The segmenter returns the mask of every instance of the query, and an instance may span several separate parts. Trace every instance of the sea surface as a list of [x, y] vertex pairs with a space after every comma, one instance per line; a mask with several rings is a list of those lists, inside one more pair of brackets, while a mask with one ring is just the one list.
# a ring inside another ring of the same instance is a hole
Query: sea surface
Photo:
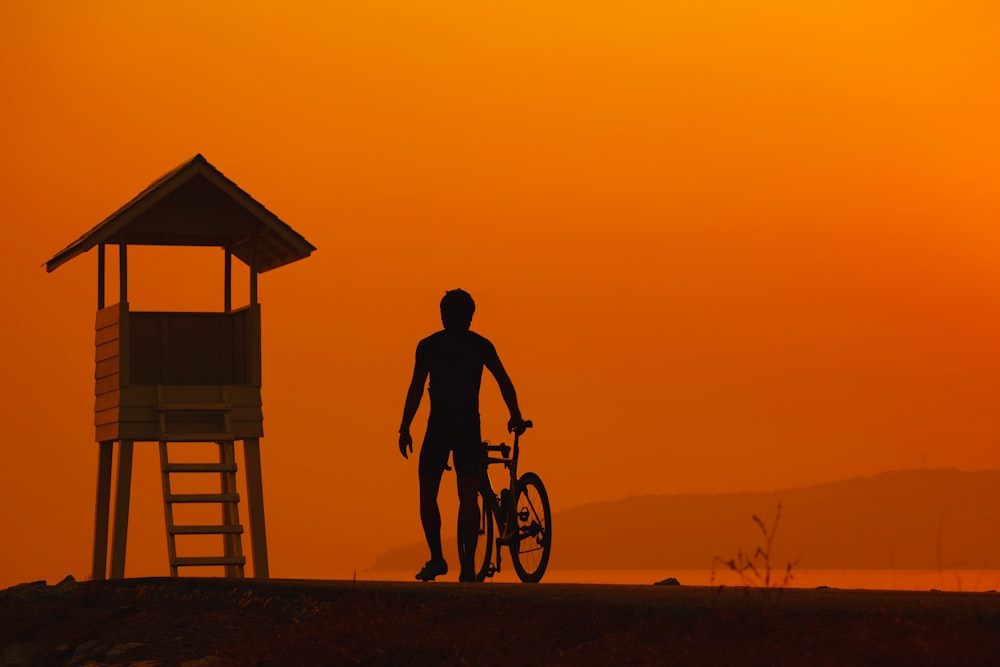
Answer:
[[[785, 571], [772, 572], [769, 585], [791, 588], [810, 588], [825, 587], [841, 589], [904, 590], [932, 590], [964, 592], [1000, 591], [1000, 569], [890, 570], [797, 570], [793, 568], [790, 581], [784, 581]], [[682, 585], [697, 586], [717, 586], [764, 585], [763, 580], [751, 577], [742, 578], [736, 573], [726, 569], [710, 570], [570, 570], [548, 569], [541, 583], [571, 583], [594, 584], [649, 585], [673, 577]], [[419, 563], [412, 572], [381, 570], [357, 571], [358, 580], [413, 581]], [[502, 571], [486, 582], [517, 583], [518, 579], [508, 563], [504, 563]], [[439, 578], [443, 581], [457, 581], [457, 571]]]

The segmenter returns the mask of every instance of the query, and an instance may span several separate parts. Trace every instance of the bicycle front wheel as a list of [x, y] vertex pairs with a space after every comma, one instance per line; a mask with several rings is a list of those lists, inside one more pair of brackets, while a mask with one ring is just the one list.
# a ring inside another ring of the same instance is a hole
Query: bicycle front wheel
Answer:
[[518, 534], [517, 539], [511, 546], [511, 552], [514, 569], [523, 583], [536, 583], [541, 580], [547, 566], [551, 550], [551, 513], [547, 494], [539, 477], [534, 473], [529, 472], [521, 476], [517, 483], [517, 492], [515, 510]]
[[481, 513], [475, 557], [476, 581], [482, 581], [491, 574], [491, 559], [494, 539], [493, 518], [484, 497], [480, 497]]

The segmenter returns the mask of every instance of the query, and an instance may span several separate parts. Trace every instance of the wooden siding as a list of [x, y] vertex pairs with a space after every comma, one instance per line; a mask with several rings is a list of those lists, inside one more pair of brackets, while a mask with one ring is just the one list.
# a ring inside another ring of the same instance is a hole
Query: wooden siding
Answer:
[[259, 387], [240, 385], [132, 385], [98, 398], [95, 414], [96, 441], [127, 439], [139, 441], [192, 441], [239, 440], [263, 437], [263, 414]]
[[[123, 341], [120, 336], [122, 328], [121, 315], [122, 309], [119, 303], [98, 310], [96, 315], [95, 330], [95, 424], [103, 421], [102, 412], [117, 402], [118, 391], [122, 383], [121, 365]], [[96, 441], [117, 440], [117, 437], [102, 437], [99, 428]], [[127, 347], [127, 340], [123, 346]]]
[[116, 304], [98, 311], [95, 328], [95, 438], [98, 442], [124, 440], [147, 441], [205, 441], [259, 438], [263, 436], [260, 384], [259, 308], [245, 308], [229, 313], [130, 313], [125, 305]]

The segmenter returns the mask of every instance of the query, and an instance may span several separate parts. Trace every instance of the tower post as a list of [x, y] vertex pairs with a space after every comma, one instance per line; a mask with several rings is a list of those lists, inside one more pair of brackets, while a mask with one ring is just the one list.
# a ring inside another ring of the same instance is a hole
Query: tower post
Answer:
[[92, 580], [104, 580], [107, 576], [107, 560], [109, 529], [110, 498], [112, 471], [113, 441], [99, 442], [96, 508], [92, 568]]

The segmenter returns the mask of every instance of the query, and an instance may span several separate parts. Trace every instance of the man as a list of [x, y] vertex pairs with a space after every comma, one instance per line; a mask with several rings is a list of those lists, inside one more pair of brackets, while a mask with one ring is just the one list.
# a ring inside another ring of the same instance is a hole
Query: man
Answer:
[[474, 562], [480, 516], [478, 501], [479, 478], [482, 450], [479, 410], [479, 396], [483, 367], [487, 368], [495, 378], [510, 414], [508, 431], [523, 432], [524, 427], [514, 387], [490, 341], [470, 330], [475, 304], [470, 294], [460, 289], [447, 291], [439, 304], [444, 329], [420, 341], [417, 347], [414, 371], [405, 401], [398, 442], [401, 454], [406, 458], [414, 450], [409, 428], [419, 406], [428, 377], [431, 408], [418, 463], [419, 478], [420, 515], [431, 558], [415, 577], [426, 582], [446, 573], [448, 568], [442, 552], [440, 532], [441, 520], [437, 499], [441, 479], [451, 452], [456, 473], [459, 499], [458, 536], [460, 568], [459, 581], [476, 581]]

